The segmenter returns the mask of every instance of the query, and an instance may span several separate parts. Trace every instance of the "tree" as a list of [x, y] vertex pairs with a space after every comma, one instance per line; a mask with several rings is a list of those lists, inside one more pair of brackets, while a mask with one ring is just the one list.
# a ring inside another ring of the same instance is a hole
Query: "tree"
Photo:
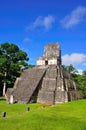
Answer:
[[67, 72], [71, 74], [75, 74], [79, 72], [74, 68], [75, 67], [71, 64], [68, 66], [64, 66], [64, 67], [67, 71]]
[[71, 75], [73, 80], [76, 81], [76, 78], [78, 74], [78, 72], [71, 63], [69, 66], [67, 66], [63, 65], [63, 66], [68, 73], [70, 73], [70, 75]]
[[86, 70], [83, 71], [82, 75], [78, 74], [78, 71], [71, 65], [69, 66], [64, 66], [64, 67], [67, 71], [67, 72], [71, 74], [72, 78], [76, 83], [79, 91], [81, 91], [85, 99], [86, 97]]
[[82, 73], [82, 75], [86, 77], [86, 71], [85, 69]]
[[86, 98], [86, 71], [83, 71], [82, 75], [77, 75], [76, 79], [75, 77], [77, 85], [78, 86], [78, 90], [80, 90], [83, 94], [84, 98]]
[[[28, 68], [28, 63], [26, 62], [30, 59], [27, 57], [27, 53], [19, 49], [19, 47], [17, 45], [8, 43], [4, 43], [0, 45], [0, 78], [1, 82], [0, 83], [0, 87], [1, 93], [3, 89], [3, 91], [4, 95], [7, 88], [5, 87], [12, 87], [16, 78], [19, 76], [20, 76], [21, 70], [26, 68], [27, 66]], [[3, 86], [4, 83], [4, 88]]]

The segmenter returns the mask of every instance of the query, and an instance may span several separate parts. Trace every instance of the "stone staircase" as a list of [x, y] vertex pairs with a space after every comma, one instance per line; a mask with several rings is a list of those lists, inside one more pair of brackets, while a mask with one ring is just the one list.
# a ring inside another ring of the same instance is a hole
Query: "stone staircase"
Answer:
[[55, 66], [49, 66], [49, 68], [47, 69], [45, 77], [43, 79], [42, 86], [40, 90], [38, 95], [38, 99], [37, 102], [45, 103], [54, 104], [54, 99], [55, 101], [54, 96], [56, 87], [56, 83], [57, 71], [57, 67]]

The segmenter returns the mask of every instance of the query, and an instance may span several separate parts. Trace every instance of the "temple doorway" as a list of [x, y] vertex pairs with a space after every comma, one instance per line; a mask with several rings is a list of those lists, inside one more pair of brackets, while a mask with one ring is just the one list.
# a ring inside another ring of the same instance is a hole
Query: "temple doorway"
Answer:
[[45, 60], [45, 65], [48, 65], [48, 60]]

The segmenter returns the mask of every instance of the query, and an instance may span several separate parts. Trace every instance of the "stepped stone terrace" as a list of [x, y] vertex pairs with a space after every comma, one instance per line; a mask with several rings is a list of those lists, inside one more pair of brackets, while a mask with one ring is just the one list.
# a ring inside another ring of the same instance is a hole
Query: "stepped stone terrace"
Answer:
[[37, 64], [35, 67], [24, 70], [19, 78], [17, 78], [15, 83], [13, 89], [9, 89], [9, 87], [6, 94], [7, 101], [10, 103], [23, 103], [27, 104], [28, 103], [32, 103], [36, 102], [54, 104], [61, 103], [70, 101], [75, 100], [82, 98], [82, 96], [78, 91], [76, 85], [74, 81], [72, 81], [71, 75], [65, 70], [61, 63], [61, 54], [60, 45], [57, 43], [53, 43], [46, 45], [44, 50], [44, 54], [43, 56], [38, 58], [37, 60]]

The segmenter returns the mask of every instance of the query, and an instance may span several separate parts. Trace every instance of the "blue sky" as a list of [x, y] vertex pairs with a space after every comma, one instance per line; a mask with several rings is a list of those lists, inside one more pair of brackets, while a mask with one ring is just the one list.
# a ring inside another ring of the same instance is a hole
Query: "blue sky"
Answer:
[[27, 52], [30, 59], [29, 63], [32, 64], [36, 64], [36, 60], [38, 56], [39, 57], [43, 55], [44, 47], [47, 44], [53, 42], [59, 42], [61, 47], [62, 53], [62, 60], [65, 65], [73, 64], [75, 68], [79, 70], [79, 71], [86, 70], [86, 0], [0, 0], [0, 43], [8, 42], [17, 44], [20, 48], [21, 49]]

